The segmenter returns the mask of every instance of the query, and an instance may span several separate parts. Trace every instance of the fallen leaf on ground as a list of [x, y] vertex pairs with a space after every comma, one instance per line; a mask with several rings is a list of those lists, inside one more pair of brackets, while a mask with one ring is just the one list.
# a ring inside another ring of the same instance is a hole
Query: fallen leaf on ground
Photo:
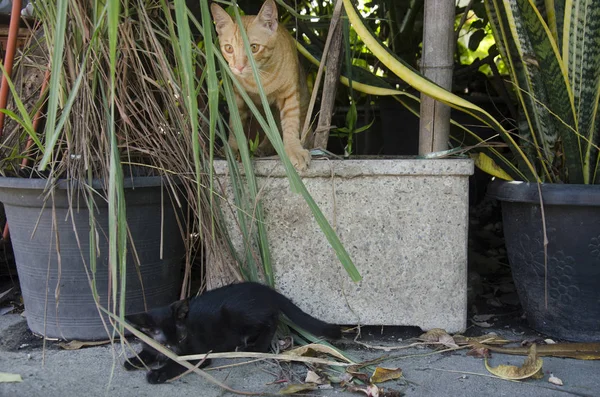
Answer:
[[358, 369], [353, 366], [348, 368], [347, 369], [347, 375], [348, 373], [351, 377], [352, 378], [350, 379], [355, 378], [365, 383], [368, 383], [370, 378], [368, 374], [360, 372], [359, 369]]
[[387, 381], [392, 380], [398, 379], [402, 377], [402, 369], [398, 368], [390, 368], [376, 367], [374, 372], [370, 379], [370, 383], [382, 383]]
[[282, 339], [281, 338], [278, 342], [279, 346], [279, 351], [282, 352], [292, 347], [293, 343], [293, 339], [290, 337], [286, 337]]
[[333, 383], [339, 384], [343, 386], [352, 380], [353, 376], [352, 374], [346, 372], [340, 376], [329, 376], [329, 380]]
[[480, 344], [479, 346], [473, 346], [472, 349], [467, 352], [466, 355], [478, 358], [483, 358], [490, 357], [489, 349], [485, 347], [486, 346]]
[[20, 374], [4, 373], [0, 372], [0, 383], [9, 383], [22, 382], [22, 378]]
[[110, 343], [110, 340], [98, 341], [83, 341], [73, 340], [69, 342], [62, 342], [58, 344], [60, 347], [66, 350], [77, 350], [84, 347], [98, 346], [103, 345]]
[[499, 308], [504, 306], [502, 302], [496, 297], [488, 299], [487, 299], [486, 303], [491, 306]]
[[364, 393], [368, 397], [400, 397], [404, 395], [402, 392], [396, 390], [390, 389], [379, 388], [375, 385], [371, 384], [366, 387], [362, 387], [352, 386], [345, 389], [348, 391], [360, 392]]
[[556, 377], [551, 373], [549, 378], [548, 381], [553, 384], [560, 386], [563, 386], [563, 382], [560, 378]]
[[489, 328], [493, 326], [493, 324], [491, 324], [485, 321], [479, 322], [472, 320], [471, 322], [476, 326], [483, 328]]
[[419, 338], [420, 339], [426, 342], [438, 342], [440, 338], [444, 335], [448, 335], [448, 333], [443, 329], [438, 328], [434, 328], [420, 335]]
[[500, 365], [496, 367], [490, 367], [488, 364], [487, 358], [484, 359], [485, 366], [488, 371], [499, 378], [513, 380], [526, 379], [532, 377], [538, 377], [542, 370], [543, 360], [537, 357], [536, 347], [535, 343], [530, 347], [528, 356], [521, 367], [517, 367], [512, 365]]
[[489, 320], [495, 317], [495, 315], [493, 314], [483, 314], [479, 315], [475, 315], [473, 316], [473, 320], [477, 322], [484, 322]]
[[438, 328], [434, 328], [421, 335], [420, 335], [419, 339], [423, 340], [425, 342], [435, 342], [440, 343], [450, 348], [457, 348], [458, 346], [455, 341], [453, 337], [448, 334], [445, 330]]
[[[558, 343], [554, 344], [542, 345], [536, 347], [538, 356], [546, 356], [566, 358], [572, 358], [584, 360], [600, 360], [600, 343]], [[504, 354], [523, 355], [528, 355], [528, 349], [523, 347], [506, 348], [502, 347], [488, 346], [490, 351]]]
[[379, 390], [379, 388], [375, 385], [372, 385], [372, 384], [365, 387], [350, 386], [346, 389], [349, 391], [357, 392], [361, 392], [365, 394], [368, 397], [380, 397]]
[[336, 350], [326, 345], [318, 344], [313, 343], [290, 350], [282, 353], [285, 355], [290, 355], [311, 357], [315, 357], [319, 353], [327, 354], [349, 363], [353, 362], [347, 358], [340, 353]]
[[278, 394], [283, 395], [289, 395], [301, 392], [308, 391], [312, 391], [317, 389], [318, 388], [318, 384], [305, 383], [307, 384], [291, 384], [282, 389], [278, 392]]
[[328, 384], [329, 382], [321, 377], [316, 372], [309, 370], [305, 379], [305, 383], [311, 383], [320, 385], [324, 384]]

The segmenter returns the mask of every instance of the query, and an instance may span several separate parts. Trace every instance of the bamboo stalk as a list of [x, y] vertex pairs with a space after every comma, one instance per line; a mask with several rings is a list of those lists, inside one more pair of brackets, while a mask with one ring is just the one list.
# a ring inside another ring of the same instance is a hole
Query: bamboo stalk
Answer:
[[[454, 1], [425, 0], [424, 11], [424, 29], [422, 62], [421, 71], [428, 78], [447, 90], [451, 90], [452, 86], [454, 35], [454, 27], [455, 5]], [[421, 95], [419, 155], [423, 155], [428, 153], [448, 150], [448, 144], [450, 124], [450, 107], [427, 96]]]
[[341, 69], [342, 59], [342, 24], [340, 20], [336, 21], [332, 20], [332, 24], [336, 24], [332, 34], [330, 49], [327, 59], [327, 67], [323, 87], [323, 91], [317, 128], [314, 133], [314, 142], [312, 147], [326, 149], [328, 141], [333, 111]]

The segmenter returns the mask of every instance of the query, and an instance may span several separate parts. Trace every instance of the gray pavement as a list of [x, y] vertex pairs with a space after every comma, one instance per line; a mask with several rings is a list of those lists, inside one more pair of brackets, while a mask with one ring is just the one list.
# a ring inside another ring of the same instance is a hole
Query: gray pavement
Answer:
[[[0, 315], [0, 372], [19, 373], [24, 381], [20, 383], [0, 383], [0, 396], [5, 397], [87, 397], [98, 396], [125, 397], [148, 396], [196, 397], [231, 396], [231, 392], [226, 392], [194, 374], [165, 385], [149, 385], [142, 371], [127, 372], [122, 369], [123, 360], [121, 347], [99, 346], [70, 351], [60, 349], [54, 342], [48, 342], [44, 351], [41, 341], [29, 335], [24, 318], [16, 314]], [[434, 355], [431, 348], [414, 348], [387, 353], [357, 345], [350, 339], [336, 344], [360, 361], [374, 359], [387, 354], [396, 356], [384, 362], [381, 366], [403, 368], [404, 379], [384, 383], [379, 386], [403, 392], [407, 396], [600, 396], [600, 361], [587, 361], [544, 357], [544, 379], [513, 382], [492, 378], [486, 370], [482, 359], [466, 356], [466, 350]], [[285, 379], [298, 383], [306, 377], [307, 367], [299, 364], [291, 365], [270, 360], [209, 372], [232, 388], [248, 392], [276, 393], [287, 385], [280, 380]], [[365, 340], [369, 345], [398, 346], [409, 342], [399, 340], [393, 333], [385, 335], [365, 335]], [[345, 391], [336, 384], [333, 389], [305, 392], [301, 395], [340, 397], [366, 396], [362, 393]], [[490, 364], [521, 364], [525, 357], [493, 354]], [[521, 340], [535, 335], [516, 335], [508, 329], [493, 330], [507, 339]], [[565, 386], [556, 386], [547, 382], [550, 373], [563, 380]], [[230, 360], [215, 360], [212, 366], [231, 364]]]

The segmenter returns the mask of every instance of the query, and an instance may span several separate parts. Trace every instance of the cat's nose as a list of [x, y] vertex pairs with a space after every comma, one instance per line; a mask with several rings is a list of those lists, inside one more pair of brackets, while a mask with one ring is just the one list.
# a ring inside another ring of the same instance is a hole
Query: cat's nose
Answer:
[[242, 73], [245, 68], [245, 65], [235, 65], [235, 68], [238, 73]]

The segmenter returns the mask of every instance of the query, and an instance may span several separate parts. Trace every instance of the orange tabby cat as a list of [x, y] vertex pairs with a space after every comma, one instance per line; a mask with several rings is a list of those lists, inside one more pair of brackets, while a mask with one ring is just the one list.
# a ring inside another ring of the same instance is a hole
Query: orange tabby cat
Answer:
[[[277, 109], [282, 131], [285, 151], [296, 169], [305, 170], [310, 162], [310, 153], [302, 147], [300, 139], [300, 126], [306, 115], [309, 99], [309, 94], [304, 74], [299, 61], [294, 39], [284, 27], [278, 24], [277, 6], [273, 0], [266, 0], [257, 16], [243, 16], [242, 21], [248, 36], [254, 59], [258, 68], [262, 85], [271, 107]], [[211, 3], [211, 11], [219, 38], [221, 50], [232, 71], [259, 109], [262, 108], [255, 79], [245, 51], [240, 29], [227, 12], [215, 3]], [[249, 123], [250, 112], [241, 96], [235, 95], [243, 126]], [[264, 137], [259, 147], [259, 151], [264, 153], [271, 148], [268, 138]], [[232, 133], [229, 138], [229, 143], [233, 150], [238, 149]]]

